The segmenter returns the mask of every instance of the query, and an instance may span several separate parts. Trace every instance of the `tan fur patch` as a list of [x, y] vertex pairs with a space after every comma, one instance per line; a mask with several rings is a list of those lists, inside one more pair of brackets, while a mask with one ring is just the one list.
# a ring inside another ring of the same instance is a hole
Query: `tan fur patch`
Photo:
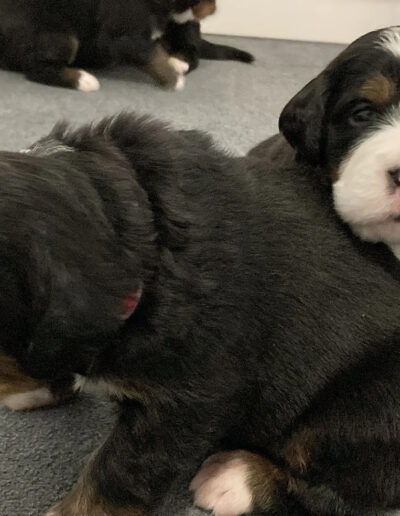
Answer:
[[76, 68], [66, 67], [61, 71], [61, 78], [64, 83], [73, 85], [78, 84], [80, 76], [80, 70]]
[[245, 462], [249, 472], [247, 482], [253, 496], [253, 500], [254, 504], [258, 509], [267, 510], [271, 507], [276, 496], [276, 494], [281, 485], [285, 480], [285, 475], [267, 459], [259, 455], [244, 451], [240, 453], [242, 460]]
[[77, 37], [72, 35], [70, 37], [71, 53], [70, 60], [69, 58], [68, 64], [72, 64], [75, 60], [79, 49], [80, 43]]
[[20, 369], [15, 359], [8, 357], [4, 355], [0, 355], [0, 400], [8, 396], [35, 390], [44, 386], [44, 384], [25, 375]]
[[215, 13], [217, 8], [216, 7], [216, 0], [201, 0], [200, 3], [192, 8], [193, 13], [197, 20], [201, 20]]
[[383, 104], [388, 102], [395, 96], [396, 92], [396, 84], [390, 79], [379, 73], [372, 77], [367, 80], [362, 86], [360, 90], [361, 96], [366, 98], [372, 102], [378, 104]]
[[91, 464], [89, 464], [70, 493], [57, 505], [48, 512], [45, 516], [146, 516], [146, 512], [140, 508], [128, 507], [117, 507], [113, 506], [100, 495], [93, 484], [91, 477]]
[[306, 471], [311, 457], [312, 452], [316, 444], [318, 434], [315, 429], [306, 428], [294, 434], [287, 444], [285, 446], [282, 452], [282, 456], [287, 462], [290, 467], [302, 473]]

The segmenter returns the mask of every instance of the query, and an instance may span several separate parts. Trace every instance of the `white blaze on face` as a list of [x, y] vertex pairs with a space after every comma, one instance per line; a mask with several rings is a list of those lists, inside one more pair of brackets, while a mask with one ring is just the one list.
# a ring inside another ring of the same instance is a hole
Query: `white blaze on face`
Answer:
[[336, 210], [343, 220], [351, 226], [353, 231], [363, 239], [372, 242], [384, 242], [393, 248], [400, 245], [400, 187], [396, 186], [389, 172], [400, 168], [400, 107], [397, 107], [376, 129], [372, 131], [353, 148], [339, 168], [337, 181], [333, 186], [334, 201]]

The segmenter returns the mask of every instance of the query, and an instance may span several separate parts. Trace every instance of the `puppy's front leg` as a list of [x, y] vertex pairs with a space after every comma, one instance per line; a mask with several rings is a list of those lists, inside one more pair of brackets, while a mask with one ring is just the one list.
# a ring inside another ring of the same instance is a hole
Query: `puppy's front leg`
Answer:
[[75, 487], [61, 502], [48, 512], [46, 516], [141, 516], [156, 514], [169, 490], [174, 479], [183, 475], [189, 479], [210, 449], [210, 439], [213, 429], [211, 414], [201, 412], [193, 415], [193, 408], [173, 403], [162, 404], [158, 406], [147, 406], [131, 401], [124, 401], [121, 405], [121, 411], [118, 422], [110, 436], [89, 463]]
[[24, 374], [14, 359], [5, 355], [0, 355], [0, 404], [4, 405], [12, 410], [27, 410], [56, 404], [71, 396], [72, 392], [66, 384], [61, 385], [57, 388], [50, 387], [47, 383], [34, 379]]

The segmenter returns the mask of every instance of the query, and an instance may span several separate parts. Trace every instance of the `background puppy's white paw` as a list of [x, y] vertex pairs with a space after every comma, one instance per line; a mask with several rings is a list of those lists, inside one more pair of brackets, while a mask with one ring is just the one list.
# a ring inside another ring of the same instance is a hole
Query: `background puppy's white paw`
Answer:
[[85, 92], [97, 91], [100, 87], [100, 84], [97, 78], [93, 75], [83, 70], [79, 70], [79, 76], [77, 86], [76, 88], [80, 91]]
[[184, 61], [179, 59], [175, 57], [170, 57], [168, 61], [170, 66], [173, 68], [178, 75], [176, 83], [174, 87], [174, 91], [181, 91], [184, 89], [186, 80], [185, 79], [185, 75], [189, 70], [189, 64]]
[[176, 57], [170, 57], [169, 60], [169, 64], [175, 69], [177, 73], [181, 75], [185, 75], [189, 70], [189, 64], [186, 62]]
[[53, 394], [48, 388], [43, 387], [30, 391], [16, 394], [12, 394], [5, 397], [0, 400], [0, 403], [4, 405], [10, 409], [16, 411], [33, 409], [41, 407], [48, 406], [54, 404], [56, 400]]
[[176, 84], [174, 88], [175, 91], [180, 91], [184, 90], [186, 81], [185, 80], [184, 76], [179, 76], [177, 80]]
[[252, 494], [247, 484], [248, 473], [248, 469], [247, 465], [241, 456], [241, 452], [225, 452], [214, 455], [207, 460], [191, 483], [190, 488], [194, 493], [194, 497], [195, 505], [206, 510], [212, 510], [215, 516], [238, 516], [249, 513], [253, 508]]

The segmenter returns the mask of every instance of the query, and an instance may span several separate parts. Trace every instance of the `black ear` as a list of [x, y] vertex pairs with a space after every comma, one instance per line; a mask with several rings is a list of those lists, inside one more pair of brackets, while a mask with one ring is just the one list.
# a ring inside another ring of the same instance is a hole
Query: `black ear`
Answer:
[[308, 162], [314, 165], [321, 164], [321, 135], [327, 95], [327, 83], [325, 75], [321, 74], [305, 86], [286, 106], [282, 112], [279, 121], [279, 128], [289, 143], [297, 152], [297, 158]]

